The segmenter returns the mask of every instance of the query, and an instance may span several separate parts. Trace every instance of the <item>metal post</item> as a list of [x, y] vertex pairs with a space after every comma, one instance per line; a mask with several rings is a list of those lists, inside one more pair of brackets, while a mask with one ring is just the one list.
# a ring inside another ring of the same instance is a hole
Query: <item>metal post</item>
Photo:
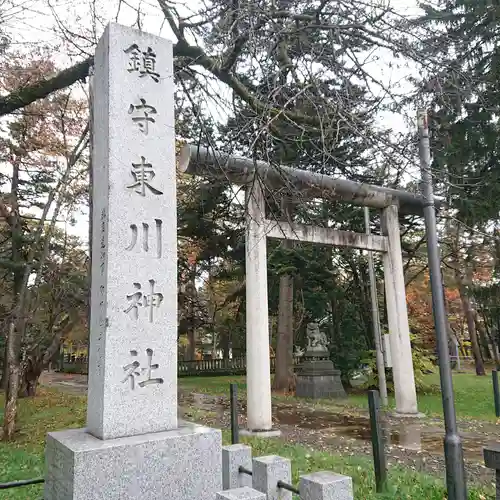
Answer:
[[230, 400], [231, 422], [231, 444], [238, 444], [239, 442], [238, 412], [237, 386], [236, 383], [230, 383]]
[[369, 390], [368, 395], [372, 445], [376, 485], [376, 491], [379, 493], [386, 491], [387, 481], [387, 468], [384, 444], [383, 431], [379, 418], [380, 404], [378, 391], [374, 390]]
[[441, 274], [440, 252], [438, 244], [436, 220], [431, 169], [431, 158], [427, 114], [425, 110], [418, 110], [419, 151], [424, 202], [424, 215], [426, 231], [429, 270], [432, 296], [434, 320], [437, 341], [442, 399], [445, 425], [444, 451], [445, 455], [447, 492], [449, 500], [467, 500], [467, 492], [462, 443], [458, 433], [454, 400], [452, 376], [448, 347], [447, 324]]
[[300, 490], [292, 485], [291, 485], [280, 480], [278, 480], [277, 485], [278, 488], [280, 489], [284, 489], [288, 491], [297, 495], [300, 495]]
[[497, 418], [500, 417], [500, 396], [499, 387], [498, 372], [496, 369], [492, 371], [493, 391], [494, 395], [494, 399], [495, 413]]
[[33, 479], [17, 481], [4, 483], [0, 483], [0, 490], [7, 489], [15, 488], [32, 485], [39, 484], [41, 484], [45, 482], [45, 478], [36, 478], [38, 479]]
[[[376, 360], [380, 395], [383, 408], [388, 405], [387, 387], [386, 382], [384, 359], [383, 346], [381, 337], [380, 320], [377, 295], [377, 288], [375, 275], [373, 255], [372, 251], [368, 251], [368, 262], [371, 299], [372, 319], [376, 353]], [[370, 235], [371, 231], [370, 231], [369, 208], [365, 206], [364, 209], [366, 235]]]
[[456, 368], [457, 366], [457, 371], [460, 372], [461, 370], [460, 352], [459, 347], [458, 341], [455, 337], [454, 340], [454, 342], [456, 355], [457, 363]]

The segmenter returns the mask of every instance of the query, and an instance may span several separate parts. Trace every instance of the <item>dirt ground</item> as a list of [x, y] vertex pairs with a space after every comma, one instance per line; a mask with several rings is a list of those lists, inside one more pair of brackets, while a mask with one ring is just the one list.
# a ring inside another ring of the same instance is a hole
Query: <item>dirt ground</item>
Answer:
[[[278, 402], [273, 404], [273, 419], [287, 441], [307, 446], [319, 450], [351, 455], [372, 455], [368, 412], [361, 410], [348, 410], [337, 407], [318, 407], [307, 402], [295, 403]], [[445, 472], [443, 449], [444, 428], [442, 419], [425, 417], [421, 419], [394, 419], [389, 416], [384, 416], [384, 429], [387, 446], [386, 451], [389, 465], [399, 464], [417, 471], [443, 476]], [[484, 468], [482, 449], [485, 444], [498, 440], [498, 427], [492, 423], [477, 421], [461, 421], [459, 425], [463, 443], [468, 483], [494, 484], [494, 471]], [[179, 417], [219, 428], [230, 428], [229, 401], [227, 397], [201, 394], [180, 389], [179, 396]], [[86, 376], [55, 373], [44, 373], [41, 380], [42, 385], [56, 388], [77, 394], [86, 394], [87, 386]], [[240, 400], [239, 423], [241, 428], [246, 427], [245, 402]]]

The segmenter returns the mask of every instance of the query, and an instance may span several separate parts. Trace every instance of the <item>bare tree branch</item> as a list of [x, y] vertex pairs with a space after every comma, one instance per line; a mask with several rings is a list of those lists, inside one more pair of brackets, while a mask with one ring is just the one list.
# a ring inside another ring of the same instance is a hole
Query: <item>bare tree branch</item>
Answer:
[[32, 103], [37, 100], [42, 99], [54, 92], [68, 87], [80, 80], [84, 80], [89, 75], [89, 69], [93, 63], [93, 58], [90, 57], [75, 65], [60, 72], [52, 78], [41, 80], [30, 85], [21, 88], [5, 96], [0, 97], [0, 116], [6, 115], [24, 107]]

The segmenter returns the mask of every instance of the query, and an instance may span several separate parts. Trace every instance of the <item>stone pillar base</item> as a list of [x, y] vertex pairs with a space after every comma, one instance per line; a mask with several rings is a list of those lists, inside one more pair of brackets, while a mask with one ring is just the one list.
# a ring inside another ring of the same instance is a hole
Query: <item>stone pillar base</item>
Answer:
[[296, 396], [305, 398], [320, 399], [341, 398], [346, 396], [341, 380], [340, 370], [334, 369], [333, 361], [322, 359], [305, 360], [297, 369]]
[[106, 440], [101, 440], [81, 429], [62, 431], [48, 434], [46, 452], [46, 478], [44, 500], [119, 500], [136, 498], [142, 500], [214, 500], [216, 493], [222, 490], [221, 449], [221, 431], [182, 422], [177, 430]]
[[395, 419], [421, 419], [427, 416], [423, 413], [419, 412], [413, 413], [404, 413], [396, 411], [393, 412], [389, 414], [389, 416]]
[[275, 438], [280, 436], [282, 432], [278, 429], [262, 430], [257, 430], [241, 429], [238, 433], [242, 436], [250, 437], [267, 438]]

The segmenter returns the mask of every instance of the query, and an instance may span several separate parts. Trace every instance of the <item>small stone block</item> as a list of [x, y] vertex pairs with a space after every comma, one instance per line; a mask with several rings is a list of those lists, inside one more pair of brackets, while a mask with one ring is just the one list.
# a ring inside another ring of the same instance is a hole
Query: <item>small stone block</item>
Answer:
[[483, 450], [485, 465], [488, 468], [500, 470], [500, 444], [491, 444], [483, 448]]
[[239, 473], [239, 467], [242, 466], [249, 470], [252, 470], [252, 452], [251, 447], [241, 444], [233, 444], [235, 445], [223, 446], [222, 449], [222, 463], [223, 485], [224, 490], [229, 490], [246, 486], [252, 487], [252, 479], [250, 475]]
[[252, 478], [253, 488], [267, 495], [267, 500], [291, 500], [292, 496], [291, 492], [277, 487], [278, 480], [289, 484], [291, 480], [291, 464], [290, 460], [277, 456], [265, 456], [253, 459]]
[[216, 500], [266, 500], [266, 495], [256, 490], [249, 487], [242, 487], [217, 493]]
[[315, 472], [301, 477], [299, 488], [301, 500], [353, 500], [354, 496], [353, 491], [352, 479], [350, 477], [329, 472]]
[[187, 424], [175, 430], [101, 441], [84, 429], [80, 429], [49, 433], [46, 450], [46, 475], [44, 500], [118, 500], [129, 499], [152, 500], [214, 500], [216, 493], [222, 490], [221, 449], [221, 431], [192, 424]]

